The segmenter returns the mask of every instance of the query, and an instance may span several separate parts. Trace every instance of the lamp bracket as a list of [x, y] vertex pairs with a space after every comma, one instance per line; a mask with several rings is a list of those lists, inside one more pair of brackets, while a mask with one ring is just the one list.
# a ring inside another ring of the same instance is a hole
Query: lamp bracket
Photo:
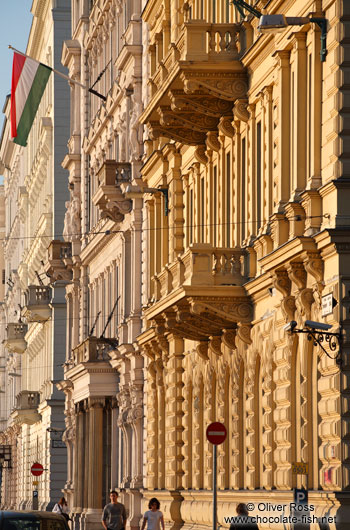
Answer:
[[[309, 341], [313, 341], [315, 346], [318, 345], [327, 356], [332, 359], [336, 360], [337, 364], [341, 364], [341, 347], [342, 337], [341, 333], [333, 333], [325, 331], [316, 330], [312, 328], [306, 328], [300, 329], [297, 328], [291, 329], [291, 333], [297, 333], [306, 334]], [[333, 358], [324, 347], [322, 343], [328, 343], [329, 349], [334, 353], [338, 347], [338, 351]]]

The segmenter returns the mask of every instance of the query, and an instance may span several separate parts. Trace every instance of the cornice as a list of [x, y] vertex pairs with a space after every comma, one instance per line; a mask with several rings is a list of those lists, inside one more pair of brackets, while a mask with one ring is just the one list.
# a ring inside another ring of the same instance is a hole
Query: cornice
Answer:
[[264, 273], [275, 269], [285, 263], [296, 257], [300, 254], [306, 250], [313, 251], [318, 250], [314, 239], [310, 237], [300, 236], [302, 237], [297, 237], [285, 243], [274, 250], [270, 253], [259, 260], [259, 262], [264, 269]]
[[81, 48], [80, 44], [78, 40], [67, 40], [63, 42], [63, 43], [61, 60], [62, 64], [68, 68], [69, 64], [69, 63], [73, 58], [74, 60], [74, 56], [80, 56], [81, 54]]

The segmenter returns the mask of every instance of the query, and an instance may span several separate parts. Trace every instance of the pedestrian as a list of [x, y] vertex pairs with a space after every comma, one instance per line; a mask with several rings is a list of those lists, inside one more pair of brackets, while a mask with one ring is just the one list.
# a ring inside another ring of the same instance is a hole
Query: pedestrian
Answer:
[[61, 515], [68, 521], [70, 520], [69, 513], [69, 508], [66, 500], [63, 496], [54, 506], [52, 510], [52, 512], [57, 513]]
[[230, 526], [230, 530], [259, 530], [257, 523], [250, 517], [248, 512], [247, 505], [243, 503], [239, 503], [236, 508], [237, 515], [234, 519]]
[[124, 530], [126, 523], [126, 510], [123, 504], [118, 502], [118, 493], [113, 490], [110, 493], [110, 502], [104, 507], [102, 517], [102, 524], [105, 530]]
[[147, 522], [147, 530], [161, 530], [159, 526], [162, 526], [162, 530], [165, 528], [163, 514], [160, 510], [160, 501], [156, 498], [152, 498], [149, 502], [149, 510], [145, 512], [142, 526], [142, 530], [144, 530]]

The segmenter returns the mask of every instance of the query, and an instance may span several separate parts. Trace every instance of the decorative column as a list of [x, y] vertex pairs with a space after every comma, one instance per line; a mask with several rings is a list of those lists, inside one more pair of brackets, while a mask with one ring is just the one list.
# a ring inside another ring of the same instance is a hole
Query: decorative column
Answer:
[[103, 409], [105, 402], [105, 398], [89, 398], [88, 407], [89, 405], [89, 452], [88, 487], [88, 513], [100, 512], [102, 508], [102, 488], [103, 466]]
[[184, 346], [182, 339], [171, 334], [167, 337], [169, 342], [169, 358], [167, 363], [166, 390], [167, 397], [166, 402], [166, 431], [165, 435], [166, 451], [166, 476], [165, 485], [168, 490], [174, 490], [181, 488], [183, 471], [182, 466], [182, 447], [183, 443], [182, 436], [182, 430], [183, 401], [182, 390]]
[[155, 361], [151, 361], [146, 371], [147, 375], [147, 411], [153, 411], [153, 414], [147, 414], [147, 446], [146, 451], [147, 473], [147, 482], [146, 487], [151, 490], [158, 488], [158, 431], [157, 426], [158, 416], [157, 397], [156, 374], [156, 365]]
[[84, 506], [83, 497], [84, 471], [85, 464], [84, 459], [84, 413], [81, 402], [76, 407], [76, 429], [75, 452], [76, 456], [74, 464], [74, 506], [73, 511], [81, 513]]

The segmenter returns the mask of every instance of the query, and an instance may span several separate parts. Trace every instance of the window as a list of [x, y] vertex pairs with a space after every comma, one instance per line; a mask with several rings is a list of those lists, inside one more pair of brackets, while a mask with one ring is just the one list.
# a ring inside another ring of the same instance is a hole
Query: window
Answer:
[[257, 232], [262, 224], [261, 219], [262, 215], [261, 202], [261, 189], [262, 185], [261, 180], [262, 171], [261, 170], [262, 159], [261, 146], [262, 148], [261, 141], [261, 120], [257, 124], [257, 134], [256, 139], [257, 137], [256, 156], [256, 208], [257, 228]]
[[2, 272], [2, 283], [4, 286], [5, 282], [5, 269], [3, 269]]

